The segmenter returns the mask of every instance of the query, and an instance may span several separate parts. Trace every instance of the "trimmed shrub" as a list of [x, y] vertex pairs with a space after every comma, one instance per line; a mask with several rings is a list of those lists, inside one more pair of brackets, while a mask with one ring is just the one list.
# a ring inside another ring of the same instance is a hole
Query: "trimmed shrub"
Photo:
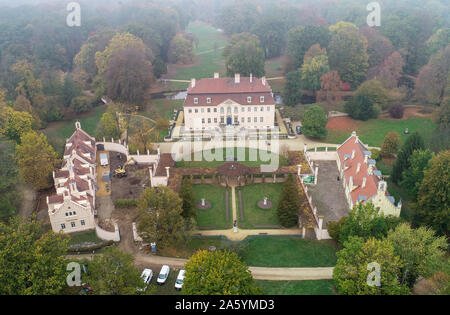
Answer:
[[136, 207], [137, 205], [137, 200], [135, 199], [119, 199], [115, 202], [115, 206], [118, 208], [129, 208]]
[[403, 117], [404, 111], [404, 107], [400, 105], [394, 105], [396, 106], [391, 106], [389, 109], [389, 113], [391, 117], [397, 119], [401, 119]]

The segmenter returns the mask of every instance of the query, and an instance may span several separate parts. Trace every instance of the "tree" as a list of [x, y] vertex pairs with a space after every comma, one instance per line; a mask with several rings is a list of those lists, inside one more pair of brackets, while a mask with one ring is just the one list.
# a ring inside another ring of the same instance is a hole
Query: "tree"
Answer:
[[146, 188], [138, 202], [139, 215], [138, 228], [139, 233], [143, 240], [148, 243], [155, 242], [159, 248], [164, 248], [173, 245], [178, 245], [185, 237], [185, 221], [182, 215], [183, 210], [182, 205], [183, 203], [179, 196], [169, 188], [165, 187], [159, 187], [158, 189], [154, 188]]
[[330, 221], [328, 224], [328, 229], [327, 229], [331, 238], [335, 240], [336, 242], [340, 243], [340, 237], [339, 239], [341, 229], [343, 225], [344, 225], [347, 218], [348, 217], [344, 216], [338, 221]]
[[81, 88], [78, 84], [78, 83], [74, 81], [70, 75], [67, 75], [64, 79], [64, 83], [62, 87], [62, 94], [63, 104], [66, 108], [67, 107], [71, 105], [72, 100], [80, 96], [81, 94]]
[[154, 127], [146, 120], [142, 119], [138, 119], [133, 122], [132, 128], [132, 134], [130, 139], [130, 143], [135, 149], [145, 153], [151, 148], [151, 144], [153, 137], [153, 131]]
[[440, 106], [435, 112], [434, 118], [433, 120], [438, 124], [438, 128], [442, 130], [450, 130], [450, 97], [448, 97], [442, 102]]
[[346, 111], [353, 119], [367, 120], [371, 118], [377, 118], [380, 111], [386, 107], [389, 101], [389, 96], [387, 91], [383, 88], [378, 80], [371, 80], [363, 83], [355, 92], [353, 99], [346, 103], [345, 106]]
[[133, 104], [141, 104], [147, 99], [147, 91], [150, 87], [152, 79], [152, 71], [150, 62], [147, 60], [143, 51], [135, 49], [125, 49], [127, 50], [122, 50], [111, 57], [107, 68], [105, 77], [108, 94], [112, 99]]
[[450, 152], [448, 149], [447, 151], [443, 151], [430, 160], [430, 165], [429, 169], [424, 171], [424, 176], [418, 192], [416, 211], [414, 222], [419, 225], [425, 225], [431, 227], [440, 235], [446, 234], [448, 237], [450, 228], [450, 175], [449, 171], [450, 159]]
[[134, 260], [132, 255], [121, 251], [113, 246], [108, 246], [101, 255], [95, 255], [93, 261], [90, 263], [86, 280], [92, 288], [94, 293], [100, 295], [126, 295], [137, 294], [137, 288], [141, 288], [145, 285], [140, 277], [140, 271], [134, 266], [133, 261]]
[[429, 55], [433, 55], [439, 51], [440, 50], [445, 48], [450, 42], [450, 27], [445, 27], [438, 30], [428, 39], [426, 43]]
[[395, 254], [399, 256], [403, 263], [399, 277], [401, 284], [405, 284], [412, 288], [419, 277], [429, 278], [438, 271], [442, 270], [448, 245], [445, 237], [436, 237], [433, 230], [423, 227], [416, 229], [412, 229], [408, 223], [402, 223], [393, 230], [389, 231], [387, 239], [391, 242], [394, 247]]
[[182, 215], [185, 219], [192, 218], [196, 218], [195, 204], [194, 197], [194, 193], [191, 182], [189, 178], [185, 177], [182, 182], [179, 193], [179, 196], [182, 200]]
[[327, 115], [324, 109], [317, 105], [314, 105], [308, 109], [304, 114], [302, 120], [302, 131], [306, 136], [316, 138], [324, 138], [327, 136], [328, 132], [326, 128], [327, 122]]
[[237, 73], [239, 73], [244, 76], [249, 76], [252, 74], [257, 77], [261, 77], [265, 75], [264, 65], [265, 61], [264, 57], [264, 53], [261, 47], [259, 40], [240, 41], [228, 48], [223, 52], [226, 57], [226, 62], [227, 75], [231, 76]]
[[194, 58], [193, 49], [193, 43], [191, 40], [187, 39], [182, 36], [176, 36], [172, 41], [170, 45], [168, 58], [171, 63], [176, 63], [187, 64], [192, 63]]
[[303, 63], [305, 63], [316, 57], [323, 56], [327, 56], [327, 53], [325, 48], [321, 48], [320, 44], [314, 44], [307, 50], [305, 54]]
[[16, 99], [14, 103], [13, 109], [16, 111], [21, 112], [26, 112], [32, 115], [33, 121], [33, 126], [32, 124], [33, 129], [38, 129], [42, 127], [42, 122], [35, 108], [32, 107], [31, 103], [27, 98], [22, 95], [19, 95]]
[[393, 131], [391, 132], [390, 132], [384, 137], [384, 141], [381, 148], [381, 155], [386, 156], [391, 156], [395, 155], [398, 151], [400, 147], [400, 143], [401, 141], [400, 136], [397, 132]]
[[417, 132], [408, 137], [403, 146], [397, 157], [397, 159], [393, 166], [392, 179], [394, 183], [399, 183], [402, 179], [402, 174], [405, 169], [409, 168], [410, 164], [409, 163], [409, 158], [415, 150], [421, 150], [425, 149], [424, 141], [418, 132]]
[[350, 22], [342, 21], [340, 21], [335, 24], [330, 26], [329, 28], [332, 33], [335, 34], [344, 30], [349, 29], [354, 30], [358, 30], [358, 27], [354, 24]]
[[10, 68], [18, 77], [19, 82], [15, 90], [17, 95], [22, 95], [32, 102], [33, 106], [37, 102], [37, 98], [42, 94], [43, 85], [41, 80], [35, 78], [34, 72], [35, 68], [32, 64], [25, 60], [20, 60]]
[[100, 51], [96, 52], [95, 57], [96, 66], [97, 66], [99, 74], [103, 74], [108, 69], [109, 63], [112, 57], [119, 52], [123, 50], [137, 50], [143, 53], [146, 58], [152, 59], [152, 52], [145, 45], [141, 39], [129, 33], [122, 33], [120, 34], [116, 34], [110, 41], [105, 49], [101, 53]]
[[344, 82], [348, 82], [354, 90], [356, 89], [365, 78], [368, 67], [367, 42], [366, 38], [359, 34], [358, 31], [351, 28], [346, 28], [342, 30], [335, 32], [328, 47], [328, 55], [330, 68], [337, 71]]
[[286, 83], [284, 88], [283, 99], [283, 103], [289, 106], [293, 106], [299, 104], [301, 100], [302, 96], [301, 75], [300, 71], [294, 71], [286, 74]]
[[286, 41], [286, 27], [284, 22], [281, 18], [277, 17], [265, 17], [267, 18], [260, 19], [253, 25], [252, 29], [252, 33], [256, 34], [261, 42], [264, 53], [266, 59], [274, 58], [280, 56], [285, 45]]
[[417, 197], [418, 190], [422, 182], [425, 170], [429, 169], [429, 162], [433, 156], [432, 152], [428, 149], [424, 150], [415, 150], [409, 158], [409, 167], [403, 171], [402, 176], [402, 180], [399, 185], [405, 189], [416, 199]]
[[370, 202], [364, 204], [360, 203], [353, 207], [348, 216], [340, 228], [339, 239], [341, 246], [353, 236], [357, 236], [366, 241], [370, 238], [376, 238], [380, 239], [386, 236], [389, 230], [395, 227], [400, 222], [399, 218], [388, 216], [384, 216], [379, 209]]
[[7, 106], [2, 106], [4, 107], [0, 107], [0, 134], [5, 136], [19, 143], [22, 136], [26, 133], [32, 131], [32, 127], [34, 120], [30, 113], [16, 111], [11, 108]]
[[342, 82], [339, 75], [337, 71], [332, 71], [325, 74], [321, 77], [321, 89], [325, 91], [340, 91], [342, 86]]
[[112, 139], [116, 139], [120, 137], [120, 132], [117, 119], [116, 118], [115, 114], [109, 111], [106, 111], [102, 116], [99, 123], [95, 134], [97, 139], [100, 139], [104, 138], [109, 140]]
[[0, 266], [0, 295], [52, 295], [61, 294], [66, 285], [66, 259], [68, 239], [64, 234], [56, 234], [51, 231], [46, 233], [42, 223], [33, 220], [30, 222], [19, 216], [16, 216], [9, 221], [9, 225], [0, 221]]
[[450, 69], [450, 43], [446, 48], [439, 51], [434, 55], [431, 58], [428, 64], [421, 69], [417, 78], [415, 93], [419, 101], [437, 105], [441, 104], [446, 96], [449, 96], [448, 91], [450, 83], [449, 77]]
[[320, 90], [321, 86], [321, 78], [324, 74], [328, 73], [330, 69], [328, 63], [328, 57], [325, 55], [320, 55], [310, 59], [306, 59], [301, 68], [301, 75], [303, 88], [307, 90], [314, 91]]
[[218, 18], [218, 23], [220, 27], [222, 27], [226, 34], [230, 35], [245, 32], [249, 32], [252, 26], [258, 20], [259, 16], [257, 9], [255, 5], [248, 2], [242, 2], [240, 3], [234, 3], [226, 6], [222, 9], [220, 14]]
[[402, 70], [405, 63], [402, 57], [398, 51], [395, 51], [392, 55], [388, 56], [381, 64], [372, 71], [369, 71], [368, 77], [372, 78], [376, 78], [381, 83], [384, 88], [388, 89], [392, 89], [397, 88], [399, 79], [403, 70]]
[[300, 199], [297, 185], [295, 180], [291, 173], [288, 177], [284, 183], [278, 205], [277, 211], [277, 215], [280, 222], [282, 226], [287, 227], [291, 227], [295, 226], [298, 222], [299, 215], [301, 202]]
[[[343, 249], [337, 253], [337, 262], [333, 272], [333, 276], [336, 288], [339, 294], [348, 295], [388, 295], [409, 294], [409, 290], [407, 286], [400, 284], [398, 277], [402, 267], [402, 263], [399, 256], [396, 255], [394, 247], [390, 241], [371, 238], [366, 241], [358, 237], [352, 236], [344, 245]], [[368, 278], [373, 281], [373, 277], [369, 277], [373, 269], [369, 264], [376, 262], [380, 268], [380, 285], [368, 285]]]
[[92, 104], [90, 99], [84, 96], [78, 96], [80, 97], [76, 97], [71, 100], [70, 107], [71, 108], [73, 109], [75, 113], [80, 114], [89, 111], [91, 108], [92, 110]]
[[51, 175], [58, 162], [57, 154], [55, 152], [52, 146], [48, 144], [47, 137], [43, 134], [38, 135], [36, 132], [32, 131], [22, 135], [21, 140], [21, 144], [17, 145], [17, 159], [21, 177], [28, 183], [30, 183], [35, 189], [39, 190], [48, 188], [53, 185], [53, 181]]
[[186, 277], [184, 280], [183, 290], [185, 295], [250, 295], [261, 294], [261, 290], [257, 287], [247, 266], [241, 261], [236, 253], [225, 250], [220, 250], [212, 252], [204, 250], [200, 250], [193, 255], [185, 265]]
[[0, 219], [2, 219], [13, 215], [16, 213], [17, 203], [19, 196], [16, 188], [18, 184], [18, 169], [15, 157], [15, 144], [13, 141], [9, 141], [0, 137]]
[[394, 48], [390, 40], [379, 33], [375, 28], [367, 26], [363, 26], [359, 31], [368, 41], [367, 52], [369, 56], [368, 62], [370, 68], [376, 67], [380, 65], [387, 58], [394, 52]]
[[305, 53], [307, 52], [309, 48], [315, 44], [319, 44], [322, 48], [327, 48], [330, 42], [331, 36], [330, 31], [326, 27], [314, 25], [308, 25], [306, 26], [298, 26], [293, 28], [288, 32], [287, 39], [287, 51], [288, 55], [292, 58], [295, 68], [300, 68], [304, 60]]

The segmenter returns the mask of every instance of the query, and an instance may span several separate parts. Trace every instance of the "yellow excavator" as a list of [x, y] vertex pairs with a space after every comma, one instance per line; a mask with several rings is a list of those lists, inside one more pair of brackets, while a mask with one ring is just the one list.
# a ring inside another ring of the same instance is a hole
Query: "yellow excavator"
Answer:
[[119, 168], [114, 171], [114, 176], [116, 176], [120, 178], [125, 177], [127, 176], [126, 167], [127, 165], [133, 161], [134, 161], [136, 165], [138, 163], [133, 159], [135, 158], [130, 158], [123, 166], [119, 166]]

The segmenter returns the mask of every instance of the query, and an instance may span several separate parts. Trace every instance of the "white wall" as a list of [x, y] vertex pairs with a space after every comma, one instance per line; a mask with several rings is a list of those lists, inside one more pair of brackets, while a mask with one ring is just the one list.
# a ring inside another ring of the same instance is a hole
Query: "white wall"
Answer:
[[117, 223], [114, 223], [115, 230], [114, 232], [110, 232], [103, 229], [96, 224], [95, 225], [96, 236], [103, 240], [110, 241], [119, 242], [120, 240], [120, 234], [119, 229]]

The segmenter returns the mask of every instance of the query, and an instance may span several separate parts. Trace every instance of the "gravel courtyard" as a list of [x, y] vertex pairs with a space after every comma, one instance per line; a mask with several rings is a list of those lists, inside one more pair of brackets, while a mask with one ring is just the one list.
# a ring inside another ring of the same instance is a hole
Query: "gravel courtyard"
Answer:
[[329, 221], [337, 221], [344, 216], [348, 215], [349, 211], [342, 182], [337, 180], [339, 174], [336, 161], [325, 161], [322, 160], [318, 161], [314, 161], [314, 165], [318, 165], [319, 167], [318, 181], [317, 185], [308, 185], [308, 191], [312, 197], [313, 205], [317, 207], [318, 214], [324, 216], [324, 228], [327, 228]]

